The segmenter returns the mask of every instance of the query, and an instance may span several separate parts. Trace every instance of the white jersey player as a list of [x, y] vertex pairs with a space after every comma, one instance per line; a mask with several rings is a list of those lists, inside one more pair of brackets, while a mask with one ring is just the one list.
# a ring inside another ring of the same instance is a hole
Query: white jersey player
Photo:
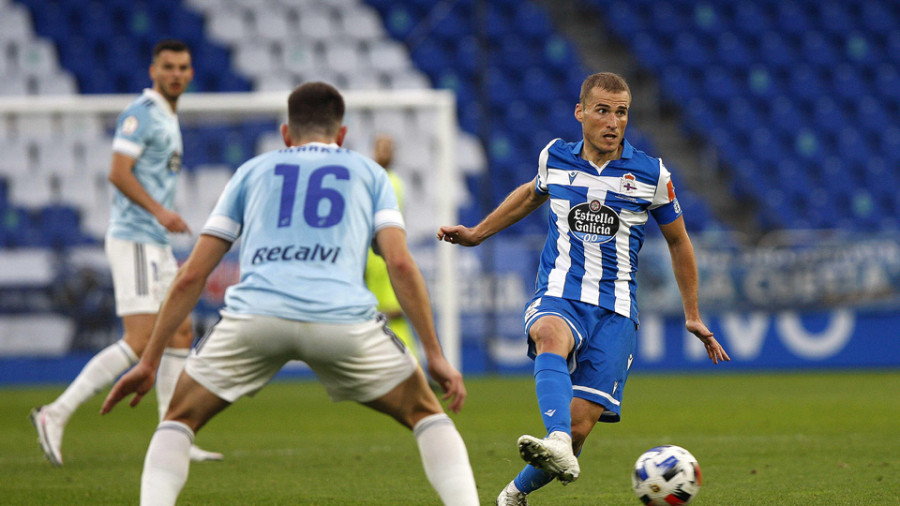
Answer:
[[428, 479], [446, 505], [478, 505], [477, 491], [464, 442], [427, 383], [423, 372], [410, 353], [375, 313], [376, 299], [364, 285], [363, 277], [368, 248], [374, 238], [403, 307], [421, 339], [431, 376], [445, 389], [452, 411], [461, 409], [466, 393], [461, 374], [445, 360], [435, 333], [425, 282], [407, 248], [403, 222], [391, 183], [384, 170], [368, 158], [340, 147], [347, 130], [342, 124], [345, 103], [337, 90], [324, 83], [307, 83], [294, 90], [288, 100], [289, 124], [281, 126], [286, 149], [260, 155], [241, 166], [224, 190], [191, 255], [179, 272], [161, 311], [151, 341], [141, 361], [118, 382], [103, 405], [104, 414], [129, 393], [136, 393], [132, 406], [152, 387], [154, 374], [164, 347], [198, 298], [208, 276], [240, 236], [240, 281], [228, 289], [221, 320], [193, 351], [166, 416], [151, 440], [142, 475], [141, 504], [174, 504], [188, 475], [188, 451], [196, 431], [217, 413], [242, 396], [255, 394], [290, 360], [302, 360], [310, 366], [333, 400], [352, 400], [389, 415], [414, 431]]

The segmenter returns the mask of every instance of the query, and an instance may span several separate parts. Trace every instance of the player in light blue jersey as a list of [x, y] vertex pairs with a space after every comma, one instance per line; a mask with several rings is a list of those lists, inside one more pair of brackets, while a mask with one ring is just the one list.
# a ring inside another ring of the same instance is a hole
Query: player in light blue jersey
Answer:
[[196, 431], [215, 415], [242, 396], [256, 394], [290, 359], [307, 362], [334, 401], [352, 400], [389, 415], [414, 432], [427, 477], [445, 505], [478, 505], [478, 498], [465, 444], [438, 400], [413, 356], [375, 313], [376, 300], [362, 280], [369, 246], [373, 241], [385, 261], [399, 301], [419, 335], [431, 375], [442, 387], [454, 413], [460, 410], [467, 395], [461, 374], [446, 361], [435, 333], [425, 282], [407, 248], [403, 221], [391, 183], [384, 169], [368, 158], [340, 147], [347, 132], [342, 123], [345, 103], [337, 90], [324, 83], [307, 83], [294, 90], [288, 100], [288, 123], [280, 129], [287, 148], [257, 156], [240, 167], [224, 190], [187, 262], [181, 267], [161, 310], [151, 340], [139, 363], [116, 383], [101, 410], [105, 413], [129, 393], [136, 393], [132, 406], [153, 386], [154, 374], [166, 344], [197, 301], [208, 276], [240, 236], [240, 281], [227, 290], [222, 318], [196, 347], [180, 380], [168, 412], [151, 440], [142, 475], [141, 504], [174, 504], [188, 474], [188, 451]]
[[515, 190], [476, 227], [444, 226], [438, 232], [437, 239], [472, 247], [523, 218], [545, 202], [550, 201], [549, 232], [540, 260], [535, 294], [523, 313], [530, 355], [534, 360], [535, 391], [547, 435], [542, 439], [526, 435], [518, 439], [519, 453], [528, 464], [500, 494], [497, 505], [527, 505], [527, 494], [558, 478], [564, 485], [576, 479], [581, 472], [576, 456], [597, 421], [619, 421], [622, 393], [634, 353], [638, 314], [635, 296], [637, 256], [643, 242], [644, 227], [651, 215], [658, 223], [669, 248], [682, 298], [687, 329], [702, 341], [712, 362], [731, 360], [701, 319], [698, 304], [698, 275], [693, 251], [669, 174], [662, 162], [635, 149], [624, 137], [632, 95], [624, 79], [613, 73], [598, 73], [586, 78], [574, 113], [583, 130], [583, 140], [571, 144], [555, 138], [540, 153], [537, 178]]
[[[115, 187], [110, 223], [105, 242], [113, 279], [117, 313], [123, 320], [124, 336], [94, 356], [65, 391], [52, 403], [33, 410], [30, 417], [37, 430], [42, 450], [52, 464], [62, 466], [61, 444], [66, 423], [78, 407], [108, 385], [138, 360], [149, 340], [159, 306], [177, 270], [177, 265], [169, 241], [169, 233], [187, 233], [188, 227], [181, 217], [172, 210], [182, 155], [182, 140], [176, 109], [178, 99], [193, 78], [190, 50], [182, 41], [164, 40], [155, 46], [149, 72], [153, 85], [127, 107], [119, 116], [112, 148], [113, 154], [109, 180]], [[171, 397], [178, 377], [183, 369], [193, 338], [189, 317], [185, 317], [170, 348], [166, 350], [157, 384], [158, 411], [161, 420]], [[192, 460], [222, 460], [222, 455], [192, 446], [191, 453]]]

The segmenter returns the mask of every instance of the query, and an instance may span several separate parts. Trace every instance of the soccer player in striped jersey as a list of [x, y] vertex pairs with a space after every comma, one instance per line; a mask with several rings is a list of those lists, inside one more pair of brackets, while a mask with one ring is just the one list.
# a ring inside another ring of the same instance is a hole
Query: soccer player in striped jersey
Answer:
[[476, 227], [458, 225], [441, 227], [437, 235], [440, 240], [472, 247], [525, 217], [549, 199], [549, 232], [540, 260], [535, 294], [524, 311], [524, 326], [528, 338], [529, 356], [533, 358], [537, 400], [547, 433], [544, 439], [526, 435], [518, 439], [519, 453], [528, 464], [497, 498], [499, 505], [527, 505], [527, 494], [558, 478], [564, 485], [578, 478], [580, 471], [577, 456], [596, 421], [619, 422], [623, 390], [635, 349], [638, 312], [635, 295], [637, 256], [644, 239], [644, 228], [651, 215], [659, 225], [671, 253], [674, 273], [681, 293], [687, 329], [702, 341], [712, 362], [731, 360], [701, 319], [698, 304], [698, 276], [692, 244], [688, 236], [668, 170], [661, 161], [634, 148], [624, 137], [632, 96], [624, 78], [612, 73], [597, 73], [586, 78], [573, 114], [582, 125], [583, 139], [573, 143], [554, 138], [540, 153], [537, 178], [518, 187]]
[[[176, 109], [178, 99], [194, 77], [188, 45], [176, 40], [163, 40], [154, 47], [149, 73], [154, 87], [147, 89], [119, 115], [112, 148], [113, 153], [109, 179], [115, 188], [110, 224], [105, 241], [106, 252], [110, 262], [115, 294], [117, 315], [122, 318], [124, 333], [122, 338], [96, 354], [63, 393], [52, 403], [33, 410], [30, 417], [38, 432], [39, 442], [46, 457], [53, 465], [62, 466], [61, 447], [65, 425], [78, 407], [107, 386], [138, 360], [148, 341], [161, 303], [177, 269], [169, 238], [169, 233], [189, 233], [188, 226], [172, 208], [182, 159], [182, 139]], [[193, 337], [189, 316], [181, 322], [177, 336], [165, 353], [157, 384], [158, 411], [161, 420], [188, 355]], [[191, 455], [194, 461], [222, 460], [222, 455], [192, 446]]]
[[240, 282], [227, 290], [222, 318], [194, 349], [178, 384], [168, 412], [152, 438], [142, 473], [141, 505], [173, 505], [189, 474], [188, 450], [198, 428], [239, 398], [256, 393], [290, 360], [302, 360], [309, 365], [334, 401], [352, 400], [390, 416], [414, 432], [428, 480], [446, 505], [477, 506], [477, 491], [464, 442], [432, 390], [416, 360], [376, 314], [376, 299], [365, 286], [363, 277], [368, 247], [373, 239], [386, 264], [397, 298], [420, 338], [431, 376], [442, 386], [453, 412], [461, 410], [466, 394], [462, 376], [444, 357], [434, 327], [424, 280], [407, 247], [403, 220], [387, 172], [369, 158], [340, 147], [348, 129], [342, 125], [345, 104], [339, 92], [328, 84], [311, 81], [293, 91], [288, 100], [288, 123], [280, 129], [287, 148], [257, 156], [239, 167], [219, 199], [186, 263], [181, 267], [161, 310], [151, 340], [140, 362], [114, 385], [101, 411], [106, 413], [127, 394], [136, 393], [132, 406], [152, 387], [153, 377], [166, 344], [197, 301], [207, 277], [240, 236]]

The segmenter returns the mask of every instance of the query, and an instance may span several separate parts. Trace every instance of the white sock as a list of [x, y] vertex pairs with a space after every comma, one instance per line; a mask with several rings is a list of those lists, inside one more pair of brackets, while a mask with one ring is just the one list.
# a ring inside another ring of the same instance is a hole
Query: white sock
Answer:
[[173, 348], [169, 347], [165, 349], [158, 368], [156, 378], [156, 392], [159, 416], [159, 420], [163, 421], [165, 415], [170, 402], [178, 379], [183, 369], [190, 350], [186, 348]]
[[179, 494], [187, 479], [190, 465], [189, 451], [194, 439], [194, 433], [187, 425], [174, 421], [164, 421], [159, 424], [152, 438], [145, 458], [141, 481], [140, 506], [170, 506], [175, 504]]
[[51, 411], [58, 415], [63, 423], [67, 421], [79, 406], [108, 386], [121, 374], [137, 362], [138, 357], [125, 341], [119, 340], [100, 351], [86, 364], [79, 374], [61, 395], [49, 406]]
[[442, 500], [445, 505], [460, 506], [479, 505], [476, 487], [465, 444], [451, 419], [443, 413], [426, 416], [414, 426], [413, 431], [416, 438], [427, 478]]

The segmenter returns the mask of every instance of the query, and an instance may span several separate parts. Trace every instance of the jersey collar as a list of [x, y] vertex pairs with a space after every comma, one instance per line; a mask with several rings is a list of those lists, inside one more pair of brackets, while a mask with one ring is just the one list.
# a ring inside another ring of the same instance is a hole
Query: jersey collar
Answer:
[[177, 116], [175, 112], [172, 108], [169, 103], [161, 94], [154, 90], [149, 88], [145, 88], [143, 92], [144, 96], [152, 100], [164, 111], [168, 113], [173, 116]]

